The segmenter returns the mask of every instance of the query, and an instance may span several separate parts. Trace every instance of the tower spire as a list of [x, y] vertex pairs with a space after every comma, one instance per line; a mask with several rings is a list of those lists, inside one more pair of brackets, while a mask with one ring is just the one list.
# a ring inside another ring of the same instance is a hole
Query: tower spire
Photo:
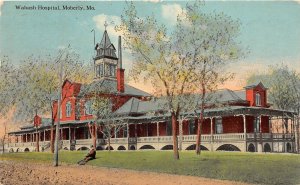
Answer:
[[108, 25], [106, 20], [104, 24], [105, 30], [106, 31]]

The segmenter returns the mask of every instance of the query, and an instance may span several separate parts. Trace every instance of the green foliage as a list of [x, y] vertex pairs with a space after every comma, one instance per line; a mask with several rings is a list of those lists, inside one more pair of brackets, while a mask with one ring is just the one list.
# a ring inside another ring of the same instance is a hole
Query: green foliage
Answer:
[[264, 74], [254, 74], [249, 77], [247, 81], [247, 84], [257, 83], [261, 81], [268, 89], [268, 98], [275, 108], [296, 111], [299, 115], [300, 103], [300, 74], [284, 65], [278, 66], [270, 66], [268, 72]]
[[[258, 184], [268, 184], [272, 185], [279, 184], [300, 184], [300, 179], [299, 175], [300, 169], [300, 159], [298, 155], [286, 154], [258, 154], [246, 153], [224, 152], [203, 152], [201, 157], [195, 156], [193, 152], [181, 152], [181, 160], [174, 160], [172, 157], [172, 152], [153, 151], [115, 152], [98, 151], [97, 153], [96, 160], [89, 161], [87, 165], [112, 168], [121, 168], [142, 171], [149, 171], [185, 175], [204, 177], [218, 179], [230, 180]], [[52, 164], [53, 155], [49, 153], [15, 153], [11, 154], [0, 155], [0, 160], [11, 160], [39, 162], [44, 162]], [[60, 152], [60, 159], [62, 163], [72, 164], [76, 164], [79, 160], [83, 158], [86, 152]]]

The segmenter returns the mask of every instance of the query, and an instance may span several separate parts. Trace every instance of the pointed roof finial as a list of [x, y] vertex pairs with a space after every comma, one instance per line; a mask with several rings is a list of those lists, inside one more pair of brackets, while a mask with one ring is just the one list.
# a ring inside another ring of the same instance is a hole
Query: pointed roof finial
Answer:
[[105, 25], [105, 31], [108, 25], [106, 21], [105, 20], [104, 27]]

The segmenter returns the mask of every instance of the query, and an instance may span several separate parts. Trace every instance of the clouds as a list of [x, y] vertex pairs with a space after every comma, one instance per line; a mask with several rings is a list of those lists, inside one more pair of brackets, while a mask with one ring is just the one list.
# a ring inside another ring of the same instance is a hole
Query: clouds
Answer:
[[299, 4], [300, 4], [300, 0], [293, 0], [296, 2]]
[[175, 23], [176, 25], [177, 17], [177, 16], [183, 12], [185, 12], [185, 11], [180, 5], [175, 3], [176, 4], [170, 4], [162, 5], [162, 17], [168, 21], [169, 21], [169, 23], [174, 25]]
[[93, 17], [93, 21], [95, 22], [97, 29], [101, 31], [102, 32], [104, 32], [105, 28], [104, 23], [105, 25], [105, 21], [106, 21], [108, 25], [106, 29], [109, 34], [109, 36], [113, 37], [117, 37], [119, 34], [115, 31], [114, 27], [119, 24], [120, 24], [121, 20], [119, 16], [109, 16], [104, 14], [100, 14], [98, 15]]
[[4, 3], [4, 0], [0, 0], [0, 17], [1, 15], [1, 9]]

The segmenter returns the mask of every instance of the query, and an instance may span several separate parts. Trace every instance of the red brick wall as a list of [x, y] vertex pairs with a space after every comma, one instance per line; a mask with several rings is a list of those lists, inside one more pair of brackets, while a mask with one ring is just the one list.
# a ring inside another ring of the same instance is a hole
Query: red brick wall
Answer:
[[148, 126], [148, 135], [151, 136], [157, 136], [157, 124], [155, 123], [149, 123]]
[[160, 122], [159, 125], [159, 135], [162, 136], [166, 136], [166, 123], [164, 122]]
[[145, 137], [147, 133], [146, 126], [145, 124], [137, 124], [137, 137]]
[[224, 135], [226, 133], [241, 133], [245, 132], [243, 130], [243, 118], [240, 116], [235, 116], [237, 117], [231, 116], [229, 117], [223, 117], [222, 119], [223, 127], [223, 131]]
[[250, 89], [246, 89], [246, 99], [250, 102], [250, 106], [257, 106], [256, 103], [256, 93], [259, 93], [261, 98], [261, 105], [259, 106], [263, 107], [267, 107], [267, 93], [265, 89], [264, 89], [259, 85], [255, 87]]
[[205, 119], [203, 124], [202, 127], [202, 134], [210, 134], [210, 126], [211, 122], [210, 124], [210, 119]]
[[185, 120], [184, 120], [182, 124], [183, 126], [183, 135], [188, 135], [189, 133], [189, 122]]

